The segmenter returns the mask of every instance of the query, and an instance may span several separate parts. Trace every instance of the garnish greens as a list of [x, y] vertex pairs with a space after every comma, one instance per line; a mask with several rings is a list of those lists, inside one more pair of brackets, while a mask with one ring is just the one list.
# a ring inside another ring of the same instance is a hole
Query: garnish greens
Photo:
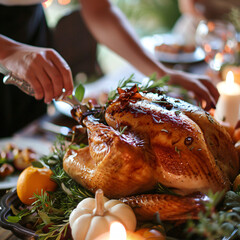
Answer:
[[[81, 102], [83, 100], [85, 92], [85, 89], [83, 85], [81, 84], [79, 84], [76, 89], [75, 92], [74, 96], [76, 97], [79, 102]], [[73, 95], [66, 96], [69, 98], [72, 99], [73, 97]]]
[[[135, 85], [137, 85], [139, 93], [140, 92], [149, 91], [156, 88], [161, 88], [165, 86], [169, 80], [169, 76], [165, 76], [160, 79], [158, 79], [157, 80], [156, 75], [155, 73], [151, 75], [146, 83], [142, 83], [134, 80], [134, 74], [131, 74], [129, 78], [120, 80], [117, 88], [126, 89], [124, 88], [129, 88]], [[108, 99], [109, 100], [114, 100], [118, 95], [118, 93], [116, 89], [114, 90], [109, 92]]]
[[32, 228], [37, 228], [36, 232], [38, 235], [40, 240], [53, 239], [61, 239], [69, 232], [68, 228], [69, 222], [68, 223], [69, 216], [72, 210], [76, 207], [79, 202], [85, 198], [90, 197], [94, 195], [82, 187], [69, 177], [63, 169], [63, 165], [62, 160], [65, 152], [67, 148], [72, 146], [66, 146], [64, 139], [59, 136], [56, 142], [55, 141], [53, 153], [48, 156], [41, 157], [41, 159], [44, 163], [50, 167], [53, 172], [53, 180], [57, 182], [58, 186], [57, 191], [48, 193], [35, 194], [36, 201], [32, 205], [30, 208], [25, 208], [20, 211], [16, 209], [12, 206], [12, 209], [15, 216], [9, 216], [7, 221], [15, 223], [19, 222], [22, 224], [27, 223], [32, 225]]
[[81, 84], [79, 84], [75, 91], [75, 96], [79, 101], [80, 103], [82, 101], [85, 93], [85, 89], [83, 85]]
[[[199, 221], [192, 221], [194, 220], [189, 221], [186, 230], [188, 239], [197, 239], [196, 236], [202, 236], [202, 239], [213, 240], [232, 240], [240, 238], [240, 197], [239, 192], [228, 191], [224, 196], [224, 192], [218, 192], [214, 194], [211, 192], [208, 193], [209, 201], [205, 203], [205, 211], [199, 212]], [[223, 202], [217, 209], [217, 207], [222, 199], [224, 197]], [[195, 236], [195, 238], [192, 237]]]
[[123, 126], [125, 127], [120, 127], [120, 131], [119, 129], [120, 132], [120, 136], [121, 135], [124, 133], [128, 126]]

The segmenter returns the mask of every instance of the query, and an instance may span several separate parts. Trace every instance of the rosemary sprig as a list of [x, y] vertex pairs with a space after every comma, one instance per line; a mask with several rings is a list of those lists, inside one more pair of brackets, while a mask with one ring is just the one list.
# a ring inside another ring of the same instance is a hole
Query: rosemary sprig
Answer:
[[[134, 80], [134, 74], [131, 74], [129, 78], [125, 79], [122, 79], [119, 83], [117, 88], [125, 89], [126, 88], [130, 88], [134, 85], [136, 85], [138, 87], [138, 91], [141, 92], [149, 91], [157, 88], [161, 88], [165, 86], [167, 83], [169, 79], [169, 76], [165, 76], [160, 79], [157, 79], [156, 74], [157, 73], [155, 73], [151, 75], [146, 83], [142, 83]], [[118, 95], [117, 89], [113, 89], [115, 90], [110, 91], [108, 96], [108, 100], [110, 101], [115, 99]]]
[[228, 16], [228, 18], [232, 23], [235, 27], [238, 32], [240, 31], [240, 25], [239, 21], [240, 15], [240, 8], [234, 8], [232, 9], [231, 10], [231, 11]]
[[53, 240], [60, 240], [64, 238], [61, 236], [65, 236], [64, 240], [65, 239], [69, 239], [65, 237], [68, 233], [69, 226], [69, 222], [62, 221], [64, 222], [62, 224], [54, 225], [50, 225], [48, 229], [49, 229], [49, 232], [45, 233], [44, 233], [40, 231], [36, 231], [36, 235], [37, 233], [39, 237], [39, 240], [48, 240], [46, 239]]
[[[240, 235], [240, 196], [233, 192], [229, 191], [224, 195], [224, 192], [218, 192], [214, 194], [209, 191], [208, 197], [211, 200], [205, 203], [205, 211], [199, 212], [199, 221], [194, 221], [192, 220], [188, 222], [188, 226], [186, 230], [188, 238], [190, 238], [194, 235], [200, 236], [204, 239], [211, 240], [220, 240], [224, 239], [228, 240], [232, 239], [239, 239]], [[217, 209], [217, 206], [222, 199], [224, 197], [224, 201], [220, 209]], [[232, 237], [234, 232], [234, 238]]]
[[41, 193], [35, 195], [36, 200], [30, 208], [25, 208], [21, 210], [14, 209], [16, 216], [9, 216], [7, 221], [14, 222], [29, 223], [29, 218], [35, 227], [37, 225], [37, 234], [39, 235], [39, 239], [61, 239], [61, 235], [67, 234], [68, 224], [69, 215], [79, 202], [85, 198], [89, 197], [93, 197], [93, 194], [88, 191], [77, 183], [67, 175], [63, 168], [63, 157], [68, 147], [71, 147], [65, 142], [64, 138], [59, 136], [54, 144], [54, 148], [51, 155], [42, 157], [41, 159], [44, 163], [50, 167], [53, 172], [52, 178], [58, 185], [57, 191], [47, 193], [42, 191]]

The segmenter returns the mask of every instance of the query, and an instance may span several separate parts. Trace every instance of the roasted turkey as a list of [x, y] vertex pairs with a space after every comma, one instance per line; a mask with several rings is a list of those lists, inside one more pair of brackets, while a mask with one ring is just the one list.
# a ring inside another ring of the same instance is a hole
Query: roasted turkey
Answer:
[[120, 96], [108, 105], [105, 112], [105, 122], [102, 123], [90, 113], [81, 122], [87, 127], [89, 146], [76, 150], [69, 148], [64, 157], [63, 164], [65, 171], [74, 179], [83, 186], [93, 192], [101, 188], [107, 197], [118, 198], [127, 197], [152, 191], [159, 182], [179, 195], [187, 195], [196, 192], [207, 193], [210, 189], [215, 192], [229, 189], [231, 183], [239, 171], [239, 159], [230, 136], [222, 126], [204, 110], [181, 100], [157, 93], [140, 93], [133, 89], [127, 90], [119, 90]]

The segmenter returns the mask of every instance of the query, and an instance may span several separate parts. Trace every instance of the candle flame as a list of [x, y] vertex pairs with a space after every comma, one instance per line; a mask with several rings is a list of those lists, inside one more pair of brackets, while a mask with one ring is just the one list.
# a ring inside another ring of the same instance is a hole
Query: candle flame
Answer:
[[234, 83], [234, 75], [232, 71], [230, 71], [227, 73], [226, 80], [226, 84], [229, 85], [233, 85]]
[[110, 236], [109, 240], [126, 240], [127, 238], [126, 230], [125, 229], [123, 225], [119, 222], [113, 222], [110, 227]]
[[235, 89], [234, 82], [234, 75], [232, 71], [230, 71], [227, 73], [226, 80], [226, 84], [225, 88], [226, 87], [225, 91], [228, 93], [232, 93]]

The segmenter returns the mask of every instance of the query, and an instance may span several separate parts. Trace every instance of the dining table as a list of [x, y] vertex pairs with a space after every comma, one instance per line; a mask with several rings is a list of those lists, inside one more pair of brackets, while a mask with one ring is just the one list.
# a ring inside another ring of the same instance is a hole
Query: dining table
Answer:
[[[16, 138], [25, 138], [36, 139], [47, 142], [52, 143], [56, 140], [57, 135], [59, 135], [62, 128], [66, 127], [69, 129], [76, 125], [76, 121], [70, 116], [69, 107], [66, 113], [64, 108], [61, 109], [56, 103], [53, 103], [48, 106], [48, 110], [46, 114], [35, 120], [23, 128], [18, 131], [11, 137]], [[118, 81], [129, 76], [134, 73], [136, 79], [144, 78], [144, 76], [132, 66], [127, 63], [120, 68], [116, 70], [105, 75], [96, 81], [85, 85], [85, 96], [89, 97], [96, 95], [96, 91], [100, 92], [103, 91], [107, 92], [117, 87]], [[165, 64], [169, 67], [194, 73], [203, 74], [205, 73], [207, 67], [204, 61], [201, 61], [190, 64], [188, 63], [178, 64], [180, 63], [170, 64]], [[0, 227], [0, 240], [16, 240], [23, 239], [18, 237], [11, 231], [7, 229]], [[10, 189], [4, 189], [0, 191], [0, 198], [4, 196]]]

